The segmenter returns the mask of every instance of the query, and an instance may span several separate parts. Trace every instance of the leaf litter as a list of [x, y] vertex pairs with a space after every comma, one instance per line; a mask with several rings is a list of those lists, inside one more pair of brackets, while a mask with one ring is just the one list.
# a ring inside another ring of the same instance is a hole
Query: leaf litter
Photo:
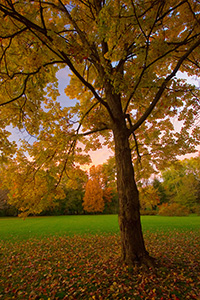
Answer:
[[44, 238], [45, 239], [31, 239], [24, 241], [16, 242], [0, 241], [0, 299], [42, 299], [46, 300], [57, 299], [96, 299], [100, 300], [109, 299], [156, 299], [165, 300], [200, 299], [200, 231], [179, 231], [175, 230], [167, 232], [145, 232], [145, 239], [147, 250], [158, 260], [157, 275], [151, 269], [147, 272], [141, 268], [137, 269], [131, 268], [125, 265], [120, 262], [120, 238], [118, 234], [106, 235], [80, 235]]

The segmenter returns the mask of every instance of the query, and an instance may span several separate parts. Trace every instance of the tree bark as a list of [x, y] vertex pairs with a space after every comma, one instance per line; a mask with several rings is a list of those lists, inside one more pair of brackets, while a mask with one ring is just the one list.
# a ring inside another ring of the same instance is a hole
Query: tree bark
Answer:
[[144, 264], [149, 267], [153, 267], [153, 259], [151, 258], [146, 250], [144, 241], [143, 236], [140, 217], [140, 212], [139, 195], [135, 180], [134, 174], [134, 170], [132, 162], [131, 153], [129, 142], [128, 130], [124, 121], [122, 124], [118, 124], [113, 131], [114, 135], [115, 147], [115, 155], [117, 171], [117, 183], [119, 199], [119, 224], [121, 236], [122, 256], [122, 260], [127, 264], [132, 266], [136, 264]]

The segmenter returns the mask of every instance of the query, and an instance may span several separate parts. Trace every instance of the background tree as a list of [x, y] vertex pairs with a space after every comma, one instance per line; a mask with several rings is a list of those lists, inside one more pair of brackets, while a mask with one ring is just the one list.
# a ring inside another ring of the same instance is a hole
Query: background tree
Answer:
[[[106, 174], [104, 170], [105, 170], [105, 166], [101, 165], [95, 166], [93, 165], [89, 170], [89, 182], [86, 186], [84, 201], [83, 205], [86, 211], [91, 212], [91, 211], [96, 212], [103, 212], [105, 208], [108, 210], [110, 204], [112, 200], [112, 188], [108, 186], [108, 182]], [[96, 199], [92, 196], [89, 194], [94, 193], [95, 196], [96, 194]], [[88, 208], [88, 204], [89, 202], [89, 206], [94, 208], [89, 208], [89, 211]], [[96, 204], [96, 209], [95, 207]]]
[[153, 181], [153, 186], [154, 188], [157, 192], [159, 198], [159, 202], [160, 206], [161, 204], [169, 202], [169, 199], [167, 195], [166, 190], [163, 184], [164, 183], [155, 178]]
[[140, 199], [141, 209], [143, 210], [147, 209], [151, 210], [155, 210], [157, 207], [160, 201], [158, 194], [156, 190], [153, 185], [148, 185], [144, 187], [140, 190]]
[[75, 171], [77, 172], [71, 172], [62, 180], [62, 184], [64, 195], [64, 197], [55, 201], [54, 200], [54, 205], [53, 207], [51, 206], [47, 209], [42, 212], [42, 214], [53, 215], [58, 215], [79, 214], [83, 214], [83, 205], [82, 207], [85, 187], [88, 179], [87, 173], [81, 169], [79, 169]]
[[102, 212], [104, 208], [103, 190], [102, 189], [97, 179], [95, 178], [88, 180], [87, 184], [86, 185], [85, 194], [83, 200], [83, 207], [85, 211], [90, 212]]
[[104, 194], [108, 192], [110, 194], [109, 201], [107, 200], [106, 199], [105, 203], [104, 213], [118, 213], [119, 206], [118, 203], [119, 202], [117, 190], [117, 177], [116, 168], [115, 157], [110, 157], [102, 166], [102, 173], [105, 190], [104, 188]]
[[168, 195], [169, 203], [178, 203], [188, 208], [191, 212], [195, 212], [195, 210], [199, 210], [198, 208], [200, 204], [200, 155], [198, 157], [187, 159], [180, 161], [173, 165], [162, 173], [163, 181], [163, 185]]
[[1, 188], [1, 179], [0, 182], [0, 216], [16, 216], [17, 214], [17, 210], [12, 206], [8, 204], [8, 190], [2, 189]]
[[[1, 66], [1, 91], [0, 98], [2, 126], [11, 124], [20, 128], [25, 127], [28, 132], [37, 136], [38, 142], [34, 145], [26, 145], [23, 150], [27, 151], [36, 164], [32, 163], [32, 175], [25, 180], [28, 171], [25, 167], [22, 156], [15, 160], [12, 171], [20, 168], [19, 184], [25, 181], [23, 196], [23, 211], [27, 214], [38, 207], [42, 211], [45, 201], [51, 202], [55, 197], [50, 194], [61, 193], [59, 184], [67, 169], [73, 170], [72, 160], [84, 161], [75, 148], [78, 139], [87, 144], [87, 150], [91, 147], [95, 149], [100, 146], [99, 133], [104, 139], [104, 143], [114, 144], [119, 202], [119, 221], [122, 245], [122, 260], [131, 265], [138, 262], [150, 265], [152, 261], [145, 248], [140, 222], [139, 199], [132, 162], [132, 149], [139, 158], [146, 158], [148, 169], [161, 168], [168, 162], [176, 159], [176, 155], [194, 151], [199, 141], [199, 130], [195, 125], [195, 121], [198, 116], [200, 106], [197, 89], [176, 77], [178, 70], [185, 72], [189, 75], [199, 75], [200, 36], [199, 15], [199, 1], [194, 0], [174, 1], [142, 1], [114, 1], [94, 0], [76, 1], [60, 0], [52, 1], [38, 0], [28, 1], [2, 0], [0, 6], [1, 30], [0, 34], [1, 44], [0, 52]], [[70, 109], [60, 107], [55, 101], [58, 94], [58, 85], [56, 75], [57, 70], [67, 65], [72, 72], [70, 83], [65, 91], [69, 98], [77, 98], [77, 105]], [[176, 115], [183, 124], [179, 133], [174, 130], [173, 119]], [[21, 199], [13, 193], [11, 201], [19, 204]], [[78, 121], [80, 125], [73, 126]], [[19, 161], [24, 167], [19, 166]], [[109, 143], [113, 137], [113, 143]], [[49, 164], [53, 165], [49, 170]], [[30, 198], [33, 202], [30, 206]], [[42, 196], [43, 191], [46, 196]]]

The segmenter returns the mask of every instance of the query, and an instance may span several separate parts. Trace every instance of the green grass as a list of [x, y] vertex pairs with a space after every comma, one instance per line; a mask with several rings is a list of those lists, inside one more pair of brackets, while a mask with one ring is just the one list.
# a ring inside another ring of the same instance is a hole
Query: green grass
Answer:
[[[55, 236], [71, 235], [78, 234], [111, 234], [119, 232], [118, 221], [118, 217], [115, 215], [86, 215], [84, 216], [64, 216], [42, 217], [30, 217], [24, 220], [19, 218], [0, 218], [0, 239], [5, 240], [22, 240], [32, 238]], [[160, 231], [170, 231], [176, 229], [183, 230], [195, 230], [200, 228], [200, 217], [196, 216], [184, 217], [172, 217], [150, 216], [142, 216], [142, 224], [144, 232], [149, 231], [153, 232]]]
[[58, 236], [80, 234], [113, 233], [118, 232], [118, 220], [116, 215], [87, 215], [83, 216], [81, 215], [79, 216], [63, 216], [41, 217], [30, 217], [24, 220], [19, 218], [0, 218], [0, 238], [4, 240], [21, 240], [36, 237], [36, 238], [41, 237]]
[[166, 300], [200, 299], [200, 217], [195, 216], [185, 217], [142, 216], [142, 220], [145, 242], [148, 251], [159, 263], [156, 276], [151, 270], [132, 269], [120, 262], [120, 240], [117, 215], [97, 215], [90, 216], [31, 217], [24, 220], [17, 218], [0, 218], [0, 300], [23, 299], [57, 300], [62, 299], [73, 300], [107, 300], [111, 299], [126, 300], [135, 300], [140, 299], [151, 300]]

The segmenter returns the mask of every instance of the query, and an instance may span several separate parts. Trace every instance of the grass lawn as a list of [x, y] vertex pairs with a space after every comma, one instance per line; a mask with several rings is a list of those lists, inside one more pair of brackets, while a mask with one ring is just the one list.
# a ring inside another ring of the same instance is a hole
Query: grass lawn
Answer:
[[[80, 234], [108, 234], [119, 233], [118, 220], [117, 215], [83, 215], [79, 216], [63, 216], [41, 217], [30, 217], [24, 220], [19, 218], [0, 218], [0, 240], [17, 241], [35, 237], [36, 238], [54, 236], [58, 236]], [[142, 216], [142, 224], [144, 232], [149, 231], [153, 232], [162, 231], [170, 231], [176, 229], [181, 231], [194, 230], [200, 229], [200, 217], [196, 216], [184, 217], [174, 217], [152, 216]]]
[[151, 270], [147, 272], [141, 269], [131, 269], [121, 263], [119, 259], [120, 255], [120, 239], [117, 219], [116, 215], [98, 215], [94, 216], [69, 216], [28, 218], [24, 220], [16, 218], [0, 218], [0, 299], [106, 299], [161, 299], [165, 300], [174, 299], [200, 299], [200, 217], [195, 216], [187, 217], [172, 217], [146, 216], [142, 217], [142, 223], [146, 246], [149, 252], [157, 259], [159, 266], [157, 276]]

